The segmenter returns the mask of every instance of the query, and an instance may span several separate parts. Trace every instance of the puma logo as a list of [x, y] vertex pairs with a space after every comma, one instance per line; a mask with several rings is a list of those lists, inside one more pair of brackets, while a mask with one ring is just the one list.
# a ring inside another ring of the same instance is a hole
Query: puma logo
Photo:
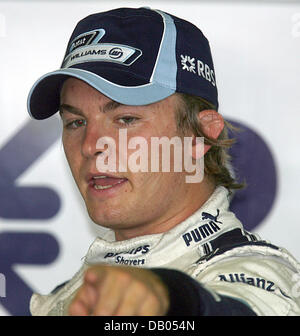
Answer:
[[217, 220], [219, 216], [220, 211], [219, 210], [218, 208], [217, 211], [217, 215], [215, 216], [211, 215], [211, 214], [206, 212], [202, 212], [202, 220], [204, 220], [208, 219], [213, 221], [214, 222], [222, 224], [222, 222]]

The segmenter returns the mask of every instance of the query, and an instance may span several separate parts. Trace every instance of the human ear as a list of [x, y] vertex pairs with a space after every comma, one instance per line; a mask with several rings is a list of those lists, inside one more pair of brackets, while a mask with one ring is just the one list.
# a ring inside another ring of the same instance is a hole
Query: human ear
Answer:
[[[217, 111], [213, 110], [204, 110], [200, 112], [199, 111], [198, 117], [199, 123], [204, 136], [211, 139], [217, 139], [222, 131], [224, 127], [224, 120], [223, 118]], [[193, 139], [193, 148], [192, 155], [194, 159], [199, 159], [199, 154], [196, 153], [202, 153], [204, 156], [211, 147], [211, 145], [204, 144], [204, 151], [198, 150], [197, 149], [198, 146], [203, 146], [203, 142], [197, 142], [196, 139]]]

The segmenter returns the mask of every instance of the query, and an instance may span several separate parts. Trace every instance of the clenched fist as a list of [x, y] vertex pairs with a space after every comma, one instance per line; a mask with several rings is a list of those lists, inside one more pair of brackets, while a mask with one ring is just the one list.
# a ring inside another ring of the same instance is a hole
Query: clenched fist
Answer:
[[100, 265], [96, 265], [89, 268], [85, 273], [83, 285], [79, 288], [75, 297], [69, 307], [69, 314], [87, 316], [91, 315], [116, 316], [154, 316], [165, 315], [169, 307], [169, 303], [168, 290], [158, 276], [149, 270], [140, 268]]

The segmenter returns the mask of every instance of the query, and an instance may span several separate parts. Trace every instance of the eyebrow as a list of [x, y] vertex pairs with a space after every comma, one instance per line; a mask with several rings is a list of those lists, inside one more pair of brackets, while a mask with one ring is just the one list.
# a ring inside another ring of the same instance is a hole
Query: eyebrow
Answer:
[[[84, 114], [81, 109], [78, 108], [68, 104], [61, 104], [59, 107], [59, 112], [61, 116], [63, 114], [63, 110], [66, 110], [71, 113], [74, 114], [82, 116], [84, 116]], [[123, 106], [124, 105], [115, 101], [111, 101], [107, 103], [106, 103], [103, 108], [100, 108], [100, 112], [101, 111], [104, 113], [114, 110], [121, 106]]]
[[66, 110], [71, 113], [74, 114], [83, 116], [83, 114], [81, 110], [75, 107], [68, 104], [61, 104], [59, 107], [59, 114], [61, 115], [63, 114], [63, 110]]

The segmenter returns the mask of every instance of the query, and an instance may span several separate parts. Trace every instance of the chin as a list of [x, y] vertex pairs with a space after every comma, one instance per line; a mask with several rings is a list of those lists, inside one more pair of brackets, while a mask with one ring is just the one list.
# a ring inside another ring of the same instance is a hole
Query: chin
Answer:
[[98, 225], [107, 228], [114, 229], [118, 229], [121, 223], [127, 222], [124, 217], [125, 213], [119, 209], [115, 210], [116, 209], [102, 209], [104, 210], [87, 208], [88, 212], [89, 215], [93, 222]]

